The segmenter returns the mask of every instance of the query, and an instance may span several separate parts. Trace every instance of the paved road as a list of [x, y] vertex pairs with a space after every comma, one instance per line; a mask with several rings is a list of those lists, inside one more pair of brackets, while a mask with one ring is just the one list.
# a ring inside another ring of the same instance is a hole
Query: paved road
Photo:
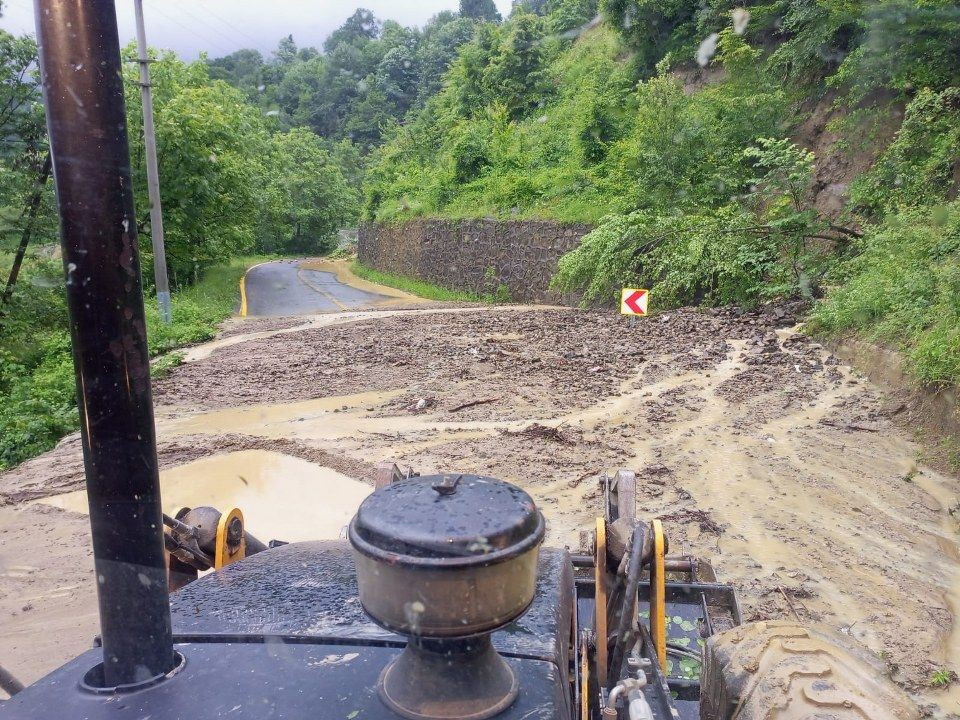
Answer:
[[389, 299], [385, 296], [356, 288], [338, 281], [334, 273], [301, 268], [298, 260], [282, 260], [263, 264], [250, 269], [245, 278], [246, 312], [247, 316], [279, 316], [308, 314], [367, 308]]

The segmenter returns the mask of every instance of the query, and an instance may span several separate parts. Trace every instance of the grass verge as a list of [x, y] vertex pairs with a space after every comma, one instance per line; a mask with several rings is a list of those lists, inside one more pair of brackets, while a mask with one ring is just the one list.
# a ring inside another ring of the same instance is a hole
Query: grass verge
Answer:
[[426, 299], [442, 301], [483, 302], [494, 302], [498, 300], [495, 296], [491, 295], [482, 296], [468, 291], [455, 290], [439, 286], [414, 278], [380, 271], [361, 264], [358, 260], [351, 264], [350, 270], [359, 277], [370, 282], [401, 290]]
[[212, 266], [205, 271], [200, 281], [175, 293], [171, 299], [173, 322], [167, 326], [161, 322], [155, 298], [145, 298], [149, 350], [151, 357], [165, 353], [182, 346], [199, 343], [213, 338], [220, 323], [232, 314], [237, 306], [239, 295], [239, 281], [249, 267], [273, 258], [263, 256], [243, 256], [232, 259], [228, 264]]

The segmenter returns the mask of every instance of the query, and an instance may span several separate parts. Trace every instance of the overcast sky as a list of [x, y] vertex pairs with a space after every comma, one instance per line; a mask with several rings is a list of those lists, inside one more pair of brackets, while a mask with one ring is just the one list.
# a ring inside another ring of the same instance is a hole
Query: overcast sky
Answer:
[[[144, 12], [148, 42], [153, 46], [175, 50], [182, 57], [193, 59], [203, 50], [213, 57], [222, 56], [242, 47], [252, 47], [268, 54], [282, 37], [292, 33], [298, 46], [320, 46], [328, 34], [335, 29], [359, 6], [368, 8], [380, 19], [394, 19], [405, 25], [421, 25], [440, 10], [458, 8], [459, 0], [266, 0], [144, 0]], [[0, 27], [14, 34], [34, 33], [33, 0], [3, 0], [3, 16], [0, 20]], [[116, 0], [121, 45], [135, 38], [132, 0]], [[494, 0], [503, 15], [508, 14], [512, 0]]]

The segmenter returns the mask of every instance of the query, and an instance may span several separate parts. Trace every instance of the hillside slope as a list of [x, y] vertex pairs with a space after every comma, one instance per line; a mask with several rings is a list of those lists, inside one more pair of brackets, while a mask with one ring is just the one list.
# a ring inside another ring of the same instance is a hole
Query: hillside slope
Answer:
[[521, 4], [504, 25], [484, 24], [453, 62], [442, 91], [388, 133], [387, 143], [376, 153], [365, 186], [365, 219], [392, 223], [416, 216], [543, 218], [594, 223], [596, 229], [562, 261], [555, 285], [582, 292], [586, 302], [610, 302], [621, 285], [651, 286], [660, 305], [750, 303], [796, 295], [819, 301], [813, 312], [816, 328], [833, 333], [858, 332], [905, 348], [915, 374], [926, 382], [955, 383], [960, 377], [960, 211], [956, 201], [960, 167], [960, 11], [954, 3], [899, 0], [842, 3], [787, 0], [744, 8], [716, 1], [704, 7], [682, 0], [664, 4], [638, 0], [604, 0], [596, 18], [589, 0], [552, 0]]

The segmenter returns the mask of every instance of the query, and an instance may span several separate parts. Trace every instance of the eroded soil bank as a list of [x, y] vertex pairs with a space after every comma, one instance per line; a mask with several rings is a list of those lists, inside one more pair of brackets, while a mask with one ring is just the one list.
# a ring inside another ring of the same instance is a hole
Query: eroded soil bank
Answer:
[[[155, 388], [165, 504], [192, 482], [236, 489], [254, 451], [287, 455], [257, 470], [259, 485], [290, 471], [290, 457], [320, 465], [348, 478], [369, 482], [376, 461], [391, 460], [424, 472], [457, 470], [497, 476], [528, 488], [548, 517], [548, 543], [575, 547], [599, 510], [597, 478], [621, 467], [637, 470], [639, 514], [665, 519], [673, 550], [711, 558], [720, 578], [737, 585], [748, 619], [798, 616], [851, 634], [887, 660], [895, 679], [940, 713], [960, 712], [956, 696], [926, 686], [936, 668], [960, 669], [960, 639], [953, 619], [960, 602], [960, 556], [956, 523], [948, 511], [958, 502], [956, 481], [917, 464], [918, 449], [895, 421], [898, 405], [793, 329], [797, 319], [789, 307], [754, 313], [677, 311], [634, 322], [604, 313], [518, 307], [435, 308], [330, 314], [303, 321], [279, 320], [229, 328], [225, 339], [200, 349]], [[92, 575], [82, 516], [35, 501], [82, 487], [79, 449], [75, 440], [0, 477], [0, 659], [30, 681], [85, 647], [96, 630]], [[265, 494], [254, 502], [324, 507], [324, 499], [342, 486], [323, 473], [315, 481]], [[54, 646], [33, 642], [69, 608], [74, 625]], [[182, 466], [214, 454], [200, 469]]]

